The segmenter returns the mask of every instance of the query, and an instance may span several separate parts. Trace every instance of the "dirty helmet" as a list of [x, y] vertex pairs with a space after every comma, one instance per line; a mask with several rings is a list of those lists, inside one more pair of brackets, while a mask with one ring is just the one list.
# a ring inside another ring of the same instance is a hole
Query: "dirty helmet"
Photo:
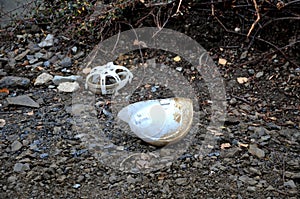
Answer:
[[173, 143], [183, 138], [190, 130], [193, 119], [193, 109], [192, 100], [187, 98], [168, 98], [166, 99], [150, 100], [138, 102], [127, 106], [118, 113], [118, 117], [122, 120], [129, 124], [131, 130], [140, 138], [146, 142], [156, 146], [163, 146], [170, 143]]
[[122, 88], [129, 82], [130, 83], [133, 77], [132, 73], [125, 67], [124, 66], [114, 65], [112, 61], [106, 64], [106, 65], [94, 67], [89, 74], [86, 79], [85, 88], [88, 89], [97, 94], [111, 94], [116, 93]]

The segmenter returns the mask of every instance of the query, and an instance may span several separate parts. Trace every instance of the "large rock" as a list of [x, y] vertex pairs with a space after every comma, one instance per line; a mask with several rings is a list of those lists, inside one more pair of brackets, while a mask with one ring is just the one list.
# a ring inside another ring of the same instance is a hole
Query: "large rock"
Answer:
[[15, 105], [26, 106], [30, 107], [39, 108], [39, 104], [29, 97], [30, 96], [24, 95], [20, 95], [22, 96], [12, 97], [7, 98], [8, 103], [11, 105]]
[[29, 86], [30, 82], [30, 79], [22, 77], [12, 76], [5, 76], [7, 77], [3, 77], [0, 81], [0, 88], [4, 88], [19, 87], [25, 87]]
[[45, 84], [53, 79], [53, 76], [47, 73], [42, 73], [42, 74], [38, 76], [34, 84], [35, 86], [40, 85], [41, 85]]

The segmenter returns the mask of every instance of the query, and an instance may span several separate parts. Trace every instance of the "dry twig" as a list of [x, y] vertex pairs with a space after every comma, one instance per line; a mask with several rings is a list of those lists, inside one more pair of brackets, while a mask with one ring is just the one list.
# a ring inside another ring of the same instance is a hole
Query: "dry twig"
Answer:
[[257, 16], [257, 18], [252, 25], [247, 35], [247, 37], [249, 37], [256, 24], [259, 22], [260, 18], [260, 14], [258, 6], [256, 0], [253, 0], [253, 1], [255, 8]]
[[[274, 44], [268, 41], [258, 37], [250, 36], [250, 38], [254, 40], [255, 39], [257, 40], [265, 43], [276, 49], [276, 51], [278, 51], [283, 55], [285, 59], [295, 66], [298, 67], [300, 67], [298, 64], [291, 60], [290, 59], [282, 50], [283, 49], [286, 47], [292, 46], [291, 45], [290, 43], [289, 45], [282, 47], [278, 47]], [[241, 36], [245, 36], [248, 37], [248, 35], [245, 35], [245, 34], [233, 31], [230, 30], [226, 28], [226, 26], [221, 22], [217, 16], [215, 16], [215, 18], [218, 22], [223, 28], [226, 32], [239, 35]], [[294, 42], [294, 44], [298, 43], [298, 41], [296, 42]], [[273, 51], [272, 53], [274, 53]]]

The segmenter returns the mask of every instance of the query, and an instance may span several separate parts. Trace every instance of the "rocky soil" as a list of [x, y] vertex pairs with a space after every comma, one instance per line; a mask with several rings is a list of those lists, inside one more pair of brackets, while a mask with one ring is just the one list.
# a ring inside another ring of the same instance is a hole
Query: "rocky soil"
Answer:
[[[129, 68], [135, 63], [154, 58], [190, 81], [196, 90], [199, 103], [199, 128], [190, 145], [178, 158], [164, 166], [147, 172], [136, 170], [125, 171], [104, 163], [103, 152], [110, 158], [108, 148], [97, 148], [97, 140], [104, 134], [117, 146], [117, 150], [148, 154], [159, 149], [145, 143], [128, 131], [116, 132], [111, 106], [114, 102], [110, 96], [95, 95], [83, 87], [87, 71], [83, 70], [84, 60], [100, 40], [92, 33], [84, 35], [75, 32], [71, 34], [56, 23], [41, 23], [40, 19], [19, 22], [15, 25], [1, 30], [0, 63], [0, 198], [239, 198], [299, 198], [300, 168], [300, 66], [299, 35], [300, 25], [299, 20], [286, 20], [292, 23], [284, 23], [279, 20], [257, 32], [257, 39], [244, 37], [253, 21], [242, 20], [236, 15], [225, 9], [227, 5], [216, 5], [217, 18], [211, 17], [211, 5], [198, 3], [182, 4], [182, 14], [171, 17], [165, 27], [184, 33], [197, 41], [209, 52], [224, 80], [226, 90], [227, 114], [222, 126], [216, 129], [212, 144], [208, 152], [203, 154], [200, 147], [204, 144], [206, 128], [211, 119], [211, 106], [208, 91], [200, 76], [190, 64], [183, 60], [175, 59], [177, 54], [156, 50], [135, 51], [118, 57], [114, 62]], [[131, 98], [131, 102], [175, 96], [170, 90], [160, 85], [144, 84], [135, 91]], [[157, 26], [151, 15], [139, 22], [139, 17], [144, 16], [152, 9], [140, 3], [129, 9], [135, 12], [125, 11], [120, 18], [135, 26]], [[97, 119], [97, 124], [87, 123], [89, 130], [81, 130], [76, 117], [89, 115]], [[124, 23], [112, 22], [102, 33], [104, 38], [118, 33], [116, 26], [125, 31]], [[120, 161], [132, 164], [129, 158], [125, 158]], [[254, 17], [249, 13], [244, 13], [250, 20]], [[160, 9], [170, 9], [171, 3]], [[268, 42], [275, 43], [276, 47], [270, 46]], [[143, 163], [147, 163], [147, 159], [142, 157]], [[91, 136], [83, 139], [82, 134]], [[225, 31], [224, 26], [233, 31]], [[292, 12], [300, 14], [299, 9]], [[110, 4], [104, 0], [102, 4]]]

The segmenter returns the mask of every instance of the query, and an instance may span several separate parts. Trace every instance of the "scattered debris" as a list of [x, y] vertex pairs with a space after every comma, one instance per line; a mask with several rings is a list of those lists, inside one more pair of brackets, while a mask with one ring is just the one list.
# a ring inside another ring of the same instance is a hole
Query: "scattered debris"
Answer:
[[132, 131], [140, 138], [146, 142], [158, 146], [162, 146], [167, 144], [172, 143], [183, 138], [189, 131], [193, 120], [193, 109], [192, 100], [185, 98], [167, 98], [169, 99], [164, 99], [143, 101], [131, 104], [124, 108], [118, 113], [118, 117], [122, 120], [128, 123]]
[[125, 67], [117, 65], [114, 65], [113, 62], [110, 62], [105, 65], [102, 66], [98, 66], [92, 69], [89, 75], [87, 76], [86, 81], [85, 87], [93, 92], [97, 94], [112, 94], [116, 92], [125, 86], [128, 82], [130, 83], [133, 77], [132, 73]]

